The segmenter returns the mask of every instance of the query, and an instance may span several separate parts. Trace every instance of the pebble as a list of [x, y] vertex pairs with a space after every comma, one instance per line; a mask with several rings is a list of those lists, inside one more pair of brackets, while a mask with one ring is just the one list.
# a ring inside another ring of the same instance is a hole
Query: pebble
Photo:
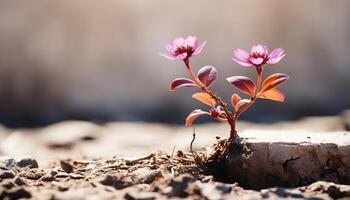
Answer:
[[15, 185], [12, 181], [8, 180], [3, 182], [1, 183], [3, 184], [1, 184], [3, 188], [10, 189], [14, 187], [15, 187]]
[[135, 192], [129, 191], [131, 192], [127, 192], [124, 197], [127, 200], [155, 200], [157, 196], [157, 193], [151, 192]]
[[13, 158], [5, 157], [0, 157], [0, 168], [5, 169], [10, 169], [16, 166], [16, 162]]
[[130, 185], [131, 185], [131, 181], [127, 181], [123, 176], [107, 175], [100, 180], [100, 182], [101, 184], [109, 186], [112, 186], [117, 189], [122, 189]]
[[26, 185], [25, 181], [23, 181], [25, 180], [20, 177], [18, 177], [15, 179], [15, 183], [19, 186]]
[[69, 173], [73, 172], [74, 168], [72, 165], [65, 161], [61, 160], [60, 163], [60, 165], [63, 170], [64, 171], [68, 173]]
[[15, 174], [13, 172], [9, 171], [0, 171], [0, 179], [4, 179], [13, 178], [15, 177]]
[[[32, 197], [31, 193], [26, 190], [23, 188], [13, 188], [10, 190], [8, 190], [4, 191], [1, 195], [0, 193], [0, 198], [1, 200], [3, 196], [4, 199], [17, 199], [26, 198], [30, 198]], [[6, 198], [7, 197], [9, 198]]]
[[187, 197], [188, 195], [188, 193], [186, 191], [186, 190], [190, 183], [192, 183], [196, 180], [195, 179], [192, 175], [186, 174], [184, 174], [177, 177], [171, 179], [168, 185], [169, 186], [171, 187], [171, 190], [166, 194], [170, 197]]
[[25, 158], [21, 159], [21, 160], [17, 162], [17, 166], [21, 168], [29, 167], [30, 168], [38, 168], [39, 166], [38, 167], [38, 163], [35, 159], [31, 158]]
[[39, 171], [35, 169], [32, 169], [28, 171], [24, 171], [20, 174], [24, 177], [28, 179], [34, 180], [38, 180], [39, 179], [43, 176], [44, 176], [44, 172], [43, 171]]
[[50, 182], [55, 180], [55, 177], [48, 175], [46, 175], [42, 177], [41, 180], [46, 182]]

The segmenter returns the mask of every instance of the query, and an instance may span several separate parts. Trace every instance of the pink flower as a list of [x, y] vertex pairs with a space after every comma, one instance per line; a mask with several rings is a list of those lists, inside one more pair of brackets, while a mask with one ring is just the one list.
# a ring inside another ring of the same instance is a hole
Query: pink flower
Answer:
[[265, 46], [261, 45], [257, 45], [252, 47], [251, 52], [250, 54], [244, 50], [238, 49], [234, 51], [234, 55], [232, 59], [239, 64], [243, 66], [261, 66], [265, 64], [273, 64], [277, 63], [285, 56], [284, 51], [282, 48], [278, 48], [274, 50], [271, 54], [268, 55], [268, 48]]
[[176, 38], [173, 42], [173, 44], [167, 44], [166, 47], [167, 52], [164, 54], [158, 54], [170, 60], [184, 60], [188, 59], [192, 56], [194, 55], [198, 55], [202, 50], [206, 43], [206, 41], [205, 41], [200, 45], [198, 45], [198, 41], [196, 36], [190, 36], [185, 39], [181, 37], [180, 38]]

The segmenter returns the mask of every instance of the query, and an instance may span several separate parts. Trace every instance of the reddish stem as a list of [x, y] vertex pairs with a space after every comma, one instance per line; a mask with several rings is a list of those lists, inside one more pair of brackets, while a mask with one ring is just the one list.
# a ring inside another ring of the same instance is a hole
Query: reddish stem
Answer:
[[186, 68], [191, 78], [197, 85], [199, 87], [206, 93], [210, 95], [216, 102], [217, 103], [221, 106], [225, 113], [227, 120], [227, 121], [230, 125], [231, 129], [230, 135], [230, 139], [234, 139], [236, 138], [235, 121], [236, 123], [235, 115], [227, 109], [227, 105], [226, 103], [222, 101], [221, 97], [220, 97], [216, 95], [199, 80], [194, 74], [191, 67], [190, 66], [189, 61], [187, 58], [184, 62], [186, 66]]

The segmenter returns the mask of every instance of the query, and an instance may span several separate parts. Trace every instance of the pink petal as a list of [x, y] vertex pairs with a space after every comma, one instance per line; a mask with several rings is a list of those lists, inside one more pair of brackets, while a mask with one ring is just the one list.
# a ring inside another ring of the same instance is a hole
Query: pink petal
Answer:
[[196, 55], [200, 54], [206, 44], [207, 41], [205, 41], [198, 47], [197, 47], [192, 55]]
[[270, 64], [275, 64], [279, 62], [285, 55], [285, 54], [282, 55], [273, 59], [270, 59], [265, 63]]
[[183, 47], [185, 43], [185, 39], [181, 37], [177, 38], [176, 38], [173, 43], [173, 48], [176, 49], [179, 47]]
[[263, 45], [264, 50], [264, 54], [267, 55], [268, 55], [268, 50], [267, 46]]
[[260, 57], [256, 58], [250, 58], [250, 61], [255, 65], [261, 65], [263, 63], [264, 59]]
[[248, 66], [252, 66], [252, 64], [248, 62], [243, 62], [238, 60], [234, 58], [232, 58], [232, 60], [239, 64], [243, 66], [250, 67]]
[[245, 51], [241, 49], [236, 49], [234, 52], [234, 54], [232, 60], [243, 66], [249, 67], [247, 66], [252, 66], [252, 65], [249, 61], [249, 53], [248, 53]]
[[267, 53], [265, 54], [269, 53], [267, 51], [267, 47], [262, 45], [256, 45], [252, 47], [251, 52], [251, 53], [256, 52], [254, 53], [262, 54], [260, 55]]
[[238, 49], [234, 51], [234, 55], [235, 59], [240, 61], [243, 62], [249, 63], [249, 53], [246, 52], [246, 51], [239, 49]]
[[198, 46], [198, 42], [197, 37], [193, 36], [188, 36], [190, 37], [187, 37], [185, 42], [185, 46], [189, 46], [193, 48], [194, 49], [196, 49]]
[[175, 57], [175, 59], [180, 60], [182, 60], [186, 58], [187, 57], [187, 53], [185, 51], [184, 53], [180, 54]]
[[176, 59], [173, 55], [167, 54], [158, 53], [158, 55], [159, 55], [170, 60], [176, 60]]
[[167, 44], [166, 47], [166, 51], [167, 49], [168, 53], [173, 54], [175, 53], [175, 51], [172, 45], [171, 44]]
[[279, 57], [283, 55], [284, 51], [282, 48], [278, 48], [276, 49], [269, 55], [269, 59], [274, 59]]

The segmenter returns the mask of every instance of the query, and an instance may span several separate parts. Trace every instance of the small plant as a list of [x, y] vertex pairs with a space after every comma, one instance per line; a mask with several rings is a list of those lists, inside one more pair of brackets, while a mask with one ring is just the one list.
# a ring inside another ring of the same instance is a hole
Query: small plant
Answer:
[[267, 78], [262, 83], [262, 74], [264, 70], [264, 66], [268, 64], [277, 64], [285, 55], [283, 49], [277, 48], [269, 54], [266, 46], [260, 45], [253, 46], [250, 53], [240, 49], [234, 50], [233, 61], [245, 67], [255, 68], [257, 72], [257, 76], [256, 85], [250, 78], [243, 76], [234, 76], [227, 78], [227, 81], [249, 97], [243, 98], [237, 94], [233, 94], [231, 98], [232, 111], [229, 110], [227, 105], [220, 96], [216, 95], [210, 88], [218, 77], [218, 72], [213, 66], [205, 66], [200, 69], [196, 76], [190, 65], [190, 59], [194, 56], [200, 54], [206, 43], [206, 41], [201, 44], [198, 43], [197, 37], [190, 36], [185, 39], [181, 37], [174, 40], [172, 44], [165, 45], [167, 52], [160, 55], [170, 60], [181, 60], [183, 61], [190, 78], [177, 78], [170, 84], [170, 90], [174, 91], [179, 88], [184, 87], [196, 87], [202, 90], [191, 97], [210, 107], [207, 112], [199, 109], [193, 110], [186, 119], [186, 126], [192, 125], [193, 121], [200, 116], [207, 115], [220, 122], [227, 122], [231, 127], [230, 136], [225, 145], [224, 151], [227, 151], [230, 144], [235, 141], [238, 137], [236, 129], [236, 122], [242, 113], [248, 109], [258, 98], [268, 99], [276, 101], [283, 102], [285, 98], [284, 94], [276, 88], [282, 83], [289, 79], [287, 75], [280, 73], [273, 74]]

